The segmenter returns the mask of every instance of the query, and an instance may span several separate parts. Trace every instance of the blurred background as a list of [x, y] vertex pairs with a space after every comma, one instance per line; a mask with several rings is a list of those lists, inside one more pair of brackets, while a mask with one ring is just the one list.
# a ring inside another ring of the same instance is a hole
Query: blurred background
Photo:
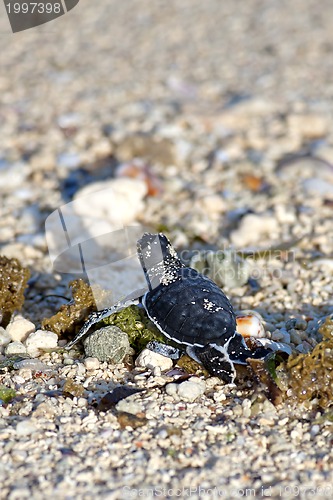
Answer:
[[[27, 262], [41, 262], [47, 251], [44, 226], [45, 219], [55, 210], [92, 189], [110, 185], [104, 182], [122, 179], [117, 185], [121, 199], [101, 197], [99, 205], [85, 207], [93, 219], [120, 217], [169, 233], [176, 246], [184, 247], [194, 242], [219, 247], [256, 248], [311, 235], [311, 247], [323, 253], [330, 251], [331, 211], [333, 200], [332, 74], [333, 12], [329, 2], [318, 3], [311, 0], [279, 1], [157, 0], [153, 2], [141, 0], [92, 2], [83, 0], [69, 13], [44, 25], [14, 34], [10, 32], [5, 10], [0, 22], [1, 49], [0, 62], [0, 182], [1, 202], [0, 235], [4, 254], [23, 256]], [[130, 176], [134, 182], [122, 182]]]

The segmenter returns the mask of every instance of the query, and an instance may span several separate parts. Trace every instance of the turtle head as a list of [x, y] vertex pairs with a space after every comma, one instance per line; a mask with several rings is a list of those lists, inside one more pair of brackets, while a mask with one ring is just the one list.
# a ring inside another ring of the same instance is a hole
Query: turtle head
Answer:
[[145, 275], [150, 290], [155, 288], [162, 283], [166, 285], [168, 280], [175, 279], [180, 268], [184, 267], [177, 254], [167, 237], [162, 233], [154, 234], [146, 233], [137, 241], [137, 247], [138, 257]]

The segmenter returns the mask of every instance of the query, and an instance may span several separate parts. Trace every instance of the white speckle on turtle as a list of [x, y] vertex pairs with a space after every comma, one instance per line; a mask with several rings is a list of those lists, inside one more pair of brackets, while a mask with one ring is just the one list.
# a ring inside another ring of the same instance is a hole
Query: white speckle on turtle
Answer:
[[161, 279], [161, 284], [167, 286], [176, 281], [177, 281], [177, 277], [174, 273], [166, 271], [165, 271]]
[[210, 312], [217, 312], [223, 310], [224, 310], [224, 308], [220, 306], [218, 306], [214, 303], [208, 299], [206, 298], [204, 298], [204, 301], [203, 308]]

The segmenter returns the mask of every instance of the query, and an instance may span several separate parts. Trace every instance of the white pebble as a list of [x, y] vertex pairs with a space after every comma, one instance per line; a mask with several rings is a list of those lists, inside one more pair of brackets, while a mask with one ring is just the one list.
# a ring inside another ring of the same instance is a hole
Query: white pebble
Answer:
[[35, 331], [35, 325], [31, 322], [23, 317], [22, 315], [18, 314], [12, 318], [6, 329], [6, 331], [10, 334], [12, 341], [18, 341], [22, 342], [26, 340], [29, 334]]
[[163, 371], [167, 370], [172, 368], [173, 364], [172, 360], [169, 358], [160, 354], [154, 352], [148, 349], [144, 349], [139, 355], [136, 360], [135, 363], [136, 366], [146, 368], [153, 370], [158, 367]]
[[88, 370], [96, 370], [100, 368], [100, 363], [98, 359], [94, 357], [86, 357], [84, 361], [85, 368]]
[[[108, 222], [109, 226], [123, 224], [127, 224], [133, 222], [144, 206], [143, 199], [147, 192], [147, 187], [144, 181], [139, 179], [123, 178], [119, 178], [106, 181], [93, 183], [79, 190], [75, 195], [73, 203], [73, 207], [76, 214], [85, 217], [94, 217]], [[116, 205], [117, 210], [113, 210]], [[95, 229], [91, 228], [96, 233]]]
[[27, 352], [26, 349], [26, 348], [21, 342], [17, 341], [9, 343], [5, 349], [5, 355], [7, 356], [11, 356], [17, 354], [22, 354]]
[[12, 339], [8, 332], [2, 327], [0, 327], [0, 347], [4, 347], [10, 343]]
[[206, 387], [205, 381], [196, 377], [192, 377], [191, 379], [185, 381], [180, 384], [171, 383], [166, 385], [166, 392], [170, 395], [177, 399], [190, 402], [194, 402], [196, 399], [204, 394]]
[[42, 349], [51, 349], [57, 347], [58, 337], [55, 333], [48, 331], [41, 330], [37, 330], [36, 332], [30, 334], [26, 341], [26, 345], [27, 351], [31, 356], [37, 357], [43, 353]]
[[11, 454], [12, 458], [14, 462], [24, 462], [26, 459], [27, 455], [27, 451], [24, 450], [14, 449]]
[[14, 366], [15, 369], [24, 370], [22, 369], [26, 370], [28, 369], [31, 371], [40, 371], [44, 372], [50, 370], [50, 368], [39, 360], [38, 359], [34, 359], [28, 358], [30, 359], [26, 359], [19, 361], [15, 362], [13, 366]]
[[320, 426], [317, 424], [316, 424], [312, 426], [310, 430], [310, 433], [312, 437], [317, 435], [320, 431]]
[[121, 411], [133, 414], [135, 415], [144, 411], [144, 406], [142, 402], [140, 401], [133, 401], [132, 398], [128, 397], [119, 401], [116, 406], [117, 411]]
[[231, 234], [231, 241], [236, 247], [240, 247], [258, 243], [263, 239], [267, 238], [271, 241], [278, 233], [278, 224], [275, 218], [269, 215], [264, 215], [248, 214], [242, 218], [238, 229], [234, 230]]
[[28, 420], [24, 420], [18, 423], [16, 427], [16, 431], [17, 435], [22, 436], [29, 435], [37, 431], [37, 428], [34, 423], [27, 419]]

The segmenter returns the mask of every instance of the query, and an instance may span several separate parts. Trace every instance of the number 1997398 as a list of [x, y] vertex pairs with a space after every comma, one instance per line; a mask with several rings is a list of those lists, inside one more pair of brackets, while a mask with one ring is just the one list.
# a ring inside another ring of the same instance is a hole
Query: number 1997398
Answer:
[[57, 14], [61, 13], [62, 7], [60, 3], [55, 3], [47, 2], [49, 3], [35, 2], [26, 2], [20, 3], [17, 2], [13, 3], [7, 3], [6, 6], [8, 14], [14, 13], [15, 14], [28, 14], [37, 13], [41, 14], [45, 13], [50, 14], [52, 13]]

